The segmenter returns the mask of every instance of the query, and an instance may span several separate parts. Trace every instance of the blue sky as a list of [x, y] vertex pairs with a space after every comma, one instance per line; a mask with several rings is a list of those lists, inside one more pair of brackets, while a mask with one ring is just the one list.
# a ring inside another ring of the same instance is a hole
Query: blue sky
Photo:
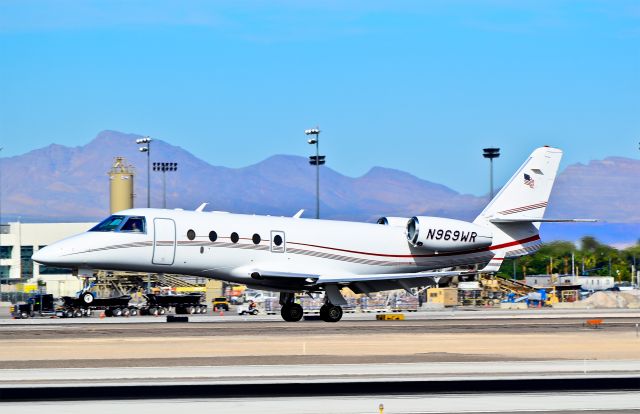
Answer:
[[564, 165], [615, 155], [640, 158], [640, 3], [636, 1], [503, 1], [236, 1], [24, 1], [0, 0], [0, 138], [4, 156], [17, 155], [53, 142], [70, 146], [83, 145], [103, 129], [151, 135], [185, 148], [212, 164], [241, 168], [277, 153], [308, 155], [312, 149], [306, 142], [303, 129], [321, 126], [321, 152], [327, 156], [329, 166], [349, 176], [360, 176], [374, 165], [400, 169], [466, 193], [482, 194], [487, 192], [487, 165], [480, 152], [484, 146], [501, 146], [503, 155], [496, 163], [497, 183], [505, 181], [534, 147], [547, 144], [565, 149]]

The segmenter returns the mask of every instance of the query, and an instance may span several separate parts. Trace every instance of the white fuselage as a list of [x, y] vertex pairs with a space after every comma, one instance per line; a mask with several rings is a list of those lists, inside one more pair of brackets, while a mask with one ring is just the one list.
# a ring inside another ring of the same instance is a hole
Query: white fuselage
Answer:
[[[407, 240], [406, 231], [404, 227], [353, 222], [234, 214], [228, 213], [154, 209], [131, 209], [116, 214], [145, 217], [146, 223], [145, 232], [86, 232], [58, 242], [43, 249], [34, 256], [35, 261], [65, 267], [193, 275], [265, 287], [274, 287], [272, 283], [253, 279], [250, 274], [257, 269], [273, 269], [294, 273], [327, 275], [336, 274], [378, 274], [409, 273], [489, 262], [500, 246], [440, 253], [414, 247]], [[216, 232], [215, 241], [210, 240], [210, 232]], [[236, 243], [232, 241], [232, 233], [239, 235]], [[283, 242], [276, 244], [278, 235]]]

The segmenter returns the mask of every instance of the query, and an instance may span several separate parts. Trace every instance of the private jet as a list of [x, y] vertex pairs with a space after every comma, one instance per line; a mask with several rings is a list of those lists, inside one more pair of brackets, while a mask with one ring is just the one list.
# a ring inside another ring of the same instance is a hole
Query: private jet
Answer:
[[110, 216], [86, 232], [54, 243], [33, 254], [33, 261], [50, 266], [79, 269], [80, 273], [94, 269], [189, 275], [222, 280], [255, 288], [280, 292], [281, 315], [285, 321], [294, 322], [303, 318], [303, 307], [296, 302], [296, 293], [325, 293], [320, 315], [325, 322], [336, 322], [341, 319], [346, 301], [340, 290], [348, 287], [353, 293], [368, 295], [373, 292], [419, 287], [448, 282], [454, 277], [483, 272], [497, 272], [503, 260], [533, 253], [540, 248], [539, 226], [542, 221], [585, 221], [574, 219], [545, 219], [544, 214], [562, 155], [560, 150], [546, 146], [536, 149], [473, 222], [427, 216], [403, 217], [382, 217], [375, 223], [307, 219], [298, 214], [291, 218], [204, 211], [204, 205], [193, 211], [146, 208], [124, 210]]

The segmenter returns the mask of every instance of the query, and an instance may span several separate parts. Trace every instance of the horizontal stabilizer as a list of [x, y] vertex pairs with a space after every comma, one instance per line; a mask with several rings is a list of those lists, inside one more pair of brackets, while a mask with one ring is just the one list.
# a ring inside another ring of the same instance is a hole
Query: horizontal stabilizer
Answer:
[[597, 222], [597, 219], [565, 219], [543, 218], [524, 218], [493, 218], [488, 220], [492, 223], [520, 223], [553, 222], [574, 222], [578, 223], [587, 222]]

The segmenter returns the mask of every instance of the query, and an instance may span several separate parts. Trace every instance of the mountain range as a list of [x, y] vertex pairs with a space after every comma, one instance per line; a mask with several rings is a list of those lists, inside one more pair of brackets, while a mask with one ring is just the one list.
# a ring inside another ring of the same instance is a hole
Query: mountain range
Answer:
[[[3, 220], [42, 221], [96, 221], [109, 214], [109, 187], [108, 172], [115, 156], [124, 156], [129, 163], [136, 167], [135, 184], [135, 207], [146, 207], [146, 155], [138, 151], [135, 140], [141, 136], [104, 130], [86, 145], [72, 148], [55, 144], [17, 156], [2, 159], [1, 207]], [[211, 165], [183, 149], [160, 140], [153, 140], [151, 160], [178, 162], [178, 171], [166, 173], [167, 207], [193, 209], [203, 202], [210, 202], [207, 209], [256, 214], [291, 215], [304, 207], [307, 218], [315, 215], [315, 171], [304, 156], [276, 155], [256, 164], [242, 168], [231, 168]], [[610, 157], [585, 164], [570, 165], [559, 174], [549, 204], [547, 217], [574, 217], [597, 218], [605, 222], [597, 224], [543, 224], [543, 238], [574, 240], [585, 234], [595, 235], [605, 242], [622, 244], [635, 242], [640, 234], [640, 193], [635, 190], [635, 180], [640, 174], [640, 161], [621, 157]], [[487, 198], [461, 194], [443, 185], [423, 180], [402, 171], [378, 167], [374, 167], [361, 177], [347, 177], [325, 165], [321, 171], [321, 214], [324, 219], [374, 221], [381, 216], [436, 215], [468, 220], [476, 216], [487, 202]], [[162, 206], [162, 173], [152, 172], [151, 193], [152, 206]]]

